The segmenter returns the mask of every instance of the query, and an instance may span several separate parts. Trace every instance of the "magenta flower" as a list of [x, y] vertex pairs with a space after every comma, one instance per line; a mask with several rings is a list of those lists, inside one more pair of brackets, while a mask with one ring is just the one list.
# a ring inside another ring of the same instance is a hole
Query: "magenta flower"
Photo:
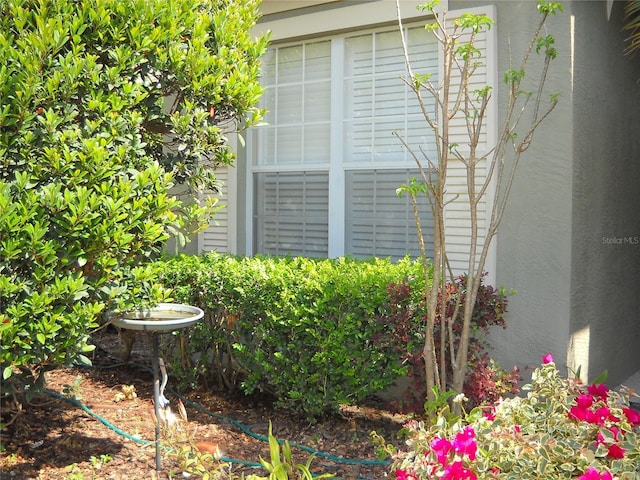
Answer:
[[589, 394], [595, 397], [599, 397], [605, 400], [608, 398], [608, 392], [609, 390], [606, 384], [591, 384], [586, 388]]
[[608, 452], [607, 457], [617, 459], [623, 459], [626, 452], [623, 448], [618, 445], [620, 444], [613, 444], [608, 447]]
[[589, 467], [582, 476], [579, 477], [578, 480], [601, 480], [601, 478], [600, 474], [596, 468], [594, 467]]
[[495, 419], [495, 407], [493, 407], [489, 410], [485, 410], [483, 413], [483, 415], [487, 420], [491, 421], [494, 421]]
[[593, 404], [593, 398], [591, 395], [585, 394], [580, 394], [576, 399], [577, 406], [582, 409], [586, 409], [590, 408]]
[[436, 455], [438, 461], [441, 465], [445, 465], [447, 462], [447, 458], [448, 454], [453, 448], [453, 446], [449, 440], [442, 438], [436, 438], [431, 444], [431, 448]]
[[569, 417], [575, 420], [582, 421], [587, 421], [587, 417], [592, 414], [591, 410], [587, 409], [575, 405], [570, 408], [569, 414], [568, 412]]
[[610, 428], [609, 426], [609, 431], [613, 434], [614, 438], [614, 441], [619, 441], [620, 437], [619, 439], [620, 430], [619, 428], [615, 426], [611, 426]]
[[445, 480], [477, 480], [477, 477], [474, 472], [465, 467], [461, 461], [457, 461], [452, 464], [445, 467], [444, 475], [442, 478]]
[[397, 469], [395, 472], [397, 480], [418, 480], [418, 479], [414, 474], [410, 473], [405, 470]]
[[589, 423], [593, 424], [604, 425], [605, 421], [611, 416], [610, 410], [607, 406], [603, 406], [594, 411], [588, 411], [587, 414], [586, 419]]
[[601, 474], [598, 471], [595, 467], [589, 467], [586, 471], [582, 476], [578, 477], [578, 480], [612, 480], [612, 476], [610, 472], [606, 471]]
[[640, 425], [640, 414], [637, 410], [630, 408], [626, 407], [622, 409], [622, 410], [626, 417], [629, 422], [630, 423], [634, 426], [636, 425]]
[[457, 434], [455, 439], [452, 444], [455, 452], [462, 455], [466, 454], [470, 460], [475, 460], [477, 449], [477, 445], [475, 439], [475, 432], [472, 426], [467, 426], [463, 431]]
[[551, 353], [548, 353], [542, 356], [542, 363], [545, 364], [553, 363], [554, 361], [554, 359]]

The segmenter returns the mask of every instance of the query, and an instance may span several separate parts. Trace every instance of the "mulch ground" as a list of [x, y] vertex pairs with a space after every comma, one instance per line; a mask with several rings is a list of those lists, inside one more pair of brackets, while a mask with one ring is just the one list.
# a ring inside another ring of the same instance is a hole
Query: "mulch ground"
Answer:
[[[313, 473], [334, 473], [338, 478], [375, 480], [389, 477], [388, 466], [379, 462], [376, 456], [376, 447], [370, 440], [370, 432], [377, 431], [388, 443], [403, 444], [396, 436], [406, 418], [393, 413], [378, 400], [358, 407], [345, 407], [341, 414], [321, 419], [314, 423], [274, 408], [269, 399], [201, 388], [184, 394], [187, 420], [179, 420], [173, 428], [162, 431], [162, 452], [160, 469], [156, 469], [155, 428], [153, 405], [153, 379], [149, 369], [139, 365], [151, 365], [148, 346], [142, 342], [135, 346], [131, 363], [123, 364], [119, 361], [117, 332], [105, 331], [96, 336], [95, 368], [68, 368], [47, 373], [47, 388], [55, 394], [39, 395], [19, 413], [13, 422], [2, 430], [0, 438], [0, 479], [70, 479], [161, 479], [200, 478], [187, 463], [198, 457], [208, 472], [219, 472], [219, 478], [240, 478], [249, 474], [268, 475], [256, 465], [261, 457], [269, 459], [269, 444], [259, 436], [266, 437], [270, 421], [276, 438], [289, 441], [293, 446], [294, 461], [304, 464], [314, 450], [318, 452], [312, 463]], [[16, 411], [9, 405], [3, 405], [3, 422], [7, 422]], [[177, 399], [169, 394], [172, 410], [177, 413]], [[220, 461], [206, 451], [224, 455]]]

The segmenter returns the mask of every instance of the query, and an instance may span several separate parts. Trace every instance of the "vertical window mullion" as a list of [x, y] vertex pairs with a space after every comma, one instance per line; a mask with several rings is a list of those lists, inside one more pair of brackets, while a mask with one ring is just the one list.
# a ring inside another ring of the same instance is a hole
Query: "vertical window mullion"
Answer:
[[369, 162], [375, 162], [375, 135], [376, 113], [375, 103], [376, 99], [376, 79], [377, 71], [376, 66], [377, 52], [376, 48], [377, 44], [376, 40], [378, 35], [374, 33], [371, 35], [372, 39], [371, 43], [372, 53], [372, 69], [371, 98], [371, 104], [370, 113], [371, 117], [369, 138], [370, 144], [370, 155]]
[[301, 88], [301, 98], [300, 102], [301, 108], [301, 115], [300, 136], [301, 140], [299, 152], [300, 156], [300, 161], [301, 165], [305, 165], [305, 152], [304, 148], [305, 142], [305, 128], [304, 126], [306, 122], [305, 114], [306, 85], [306, 74], [307, 70], [306, 65], [306, 54], [307, 48], [306, 44], [303, 44], [302, 53], [302, 62], [301, 69], [302, 67]]
[[343, 100], [344, 84], [344, 37], [337, 37], [332, 40], [331, 47], [331, 112], [330, 141], [329, 184], [328, 257], [333, 258], [343, 256], [345, 252], [345, 187], [343, 154], [344, 128], [344, 104]]

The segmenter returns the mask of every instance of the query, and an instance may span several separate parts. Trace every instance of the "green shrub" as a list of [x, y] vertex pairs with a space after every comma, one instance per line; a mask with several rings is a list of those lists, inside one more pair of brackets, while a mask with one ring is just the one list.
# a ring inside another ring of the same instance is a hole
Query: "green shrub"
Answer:
[[42, 372], [71, 360], [88, 349], [88, 331], [99, 323], [98, 315], [108, 309], [125, 309], [161, 299], [164, 292], [155, 285], [155, 268], [144, 264], [160, 253], [169, 234], [183, 237], [206, 223], [209, 209], [195, 205], [187, 207], [168, 193], [175, 181], [188, 181], [191, 187], [213, 186], [210, 165], [233, 162], [221, 125], [250, 124], [262, 114], [254, 106], [262, 92], [258, 82], [259, 60], [266, 48], [266, 39], [251, 40], [250, 33], [257, 16], [258, 0], [3, 0], [0, 4], [0, 252], [0, 368], [5, 381], [20, 372], [29, 383], [39, 382]]
[[[508, 301], [507, 295], [503, 291], [480, 283], [471, 321], [471, 337], [469, 346], [468, 367], [463, 391], [472, 406], [493, 403], [503, 396], [518, 393], [518, 383], [521, 379], [517, 366], [508, 372], [500, 367], [489, 355], [490, 346], [485, 338], [493, 327], [506, 328], [505, 317]], [[416, 296], [408, 282], [390, 284], [388, 290], [394, 308], [388, 320], [393, 327], [392, 339], [401, 351], [401, 358], [409, 368], [408, 376], [411, 381], [402, 397], [393, 402], [396, 407], [406, 412], [423, 412], [426, 395], [425, 367], [423, 354], [424, 342], [424, 324], [415, 321], [417, 307], [411, 299]], [[458, 303], [463, 304], [466, 293], [466, 276], [460, 276], [455, 279], [455, 284], [448, 282], [446, 286], [447, 294], [445, 324], [450, 326], [449, 334], [455, 348], [459, 344], [462, 324], [462, 310], [455, 308]], [[447, 347], [442, 358], [440, 341], [435, 344], [438, 357], [444, 359], [442, 373], [447, 375], [449, 385], [452, 378], [451, 353], [451, 346]], [[441, 301], [440, 295], [434, 331], [439, 339], [443, 319]], [[453, 319], [455, 312], [459, 317]]]
[[[244, 392], [264, 391], [274, 394], [278, 405], [309, 416], [316, 416], [331, 410], [336, 411], [341, 403], [355, 403], [388, 386], [407, 371], [401, 363], [397, 346], [391, 342], [389, 316], [391, 308], [386, 286], [405, 277], [416, 283], [423, 281], [421, 265], [406, 259], [395, 264], [385, 260], [358, 261], [353, 259], [324, 260], [262, 257], [243, 258], [210, 254], [203, 257], [181, 256], [162, 262], [163, 278], [166, 285], [175, 286], [175, 300], [199, 306], [205, 310], [205, 320], [194, 328], [176, 334], [182, 347], [178, 362], [174, 361], [174, 371], [192, 381], [223, 381], [228, 387], [241, 380]], [[418, 285], [416, 302], [420, 303]]]

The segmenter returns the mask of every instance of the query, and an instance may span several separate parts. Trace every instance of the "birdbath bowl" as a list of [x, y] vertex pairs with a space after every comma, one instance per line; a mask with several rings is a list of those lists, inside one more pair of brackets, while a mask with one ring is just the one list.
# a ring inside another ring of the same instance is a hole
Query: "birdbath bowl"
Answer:
[[154, 332], [168, 332], [182, 328], [190, 327], [196, 323], [202, 318], [204, 314], [203, 310], [197, 307], [183, 304], [169, 303], [161, 303], [151, 308], [127, 312], [116, 315], [112, 318], [112, 322], [116, 327], [132, 330], [140, 330]]
[[[167, 382], [167, 377], [164, 362], [159, 356], [158, 335], [194, 325], [204, 317], [203, 309], [189, 305], [172, 303], [159, 303], [155, 307], [120, 313], [115, 313], [110, 316], [111, 323], [117, 327], [130, 330], [144, 331], [152, 334], [153, 346], [153, 353], [152, 360], [154, 383], [154, 412], [156, 417], [155, 432], [156, 460], [156, 470], [161, 471], [160, 424], [163, 413], [168, 408], [169, 402], [164, 396], [163, 392]], [[160, 383], [160, 370], [163, 376], [162, 387]], [[163, 417], [166, 419], [166, 412]]]

